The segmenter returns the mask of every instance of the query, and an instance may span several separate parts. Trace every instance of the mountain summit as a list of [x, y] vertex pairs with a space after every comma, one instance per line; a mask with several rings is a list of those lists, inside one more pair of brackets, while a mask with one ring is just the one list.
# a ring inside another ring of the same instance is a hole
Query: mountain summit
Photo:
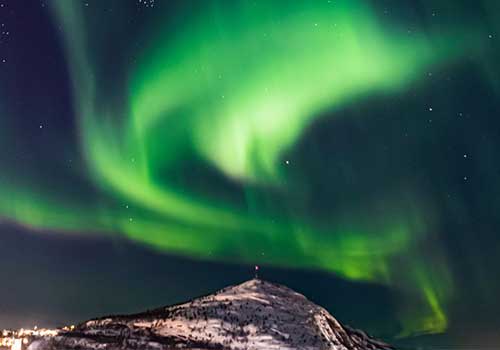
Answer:
[[125, 349], [165, 350], [182, 349], [199, 350], [203, 349], [240, 350], [284, 350], [301, 349], [362, 350], [391, 349], [389, 345], [369, 337], [363, 332], [342, 325], [323, 308], [313, 303], [302, 295], [284, 286], [257, 279], [253, 279], [241, 284], [225, 288], [213, 294], [198, 298], [186, 303], [157, 309], [138, 314], [122, 316], [111, 316], [90, 320], [79, 325], [71, 331], [63, 332], [56, 336], [37, 340], [30, 345], [29, 350], [43, 350], [100, 349], [110, 350]]

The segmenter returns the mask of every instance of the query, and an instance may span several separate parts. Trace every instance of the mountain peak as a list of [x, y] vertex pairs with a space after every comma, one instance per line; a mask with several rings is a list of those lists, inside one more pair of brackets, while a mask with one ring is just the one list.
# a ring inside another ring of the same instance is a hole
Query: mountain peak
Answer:
[[323, 308], [311, 302], [304, 296], [284, 286], [255, 278], [243, 283], [225, 288], [213, 294], [194, 299], [186, 303], [161, 308], [134, 315], [112, 316], [90, 320], [79, 325], [73, 331], [62, 333], [55, 337], [41, 340], [30, 345], [30, 350], [41, 349], [103, 349], [110, 350], [131, 348], [168, 350], [178, 348], [191, 349], [266, 350], [304, 349], [359, 350], [390, 349], [389, 345], [369, 337], [363, 332], [343, 326]]
[[245, 295], [251, 298], [252, 296], [263, 295], [278, 297], [285, 297], [300, 298], [305, 299], [304, 296], [285, 286], [274, 283], [258, 278], [254, 278], [240, 284], [232, 286], [227, 287], [215, 293], [215, 295], [221, 295], [234, 296], [236, 295], [241, 296]]

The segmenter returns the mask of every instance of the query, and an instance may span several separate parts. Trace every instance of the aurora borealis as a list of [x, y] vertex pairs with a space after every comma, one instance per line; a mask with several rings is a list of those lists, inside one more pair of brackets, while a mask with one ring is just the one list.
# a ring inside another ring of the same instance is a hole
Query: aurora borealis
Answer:
[[393, 293], [391, 317], [398, 325], [391, 336], [447, 332], [476, 300], [488, 309], [500, 287], [493, 276], [498, 270], [498, 235], [500, 128], [498, 120], [499, 66], [498, 6], [496, 2], [418, 1], [117, 1], [0, 1], [2, 32], [0, 55], [0, 217], [15, 228], [51, 238], [73, 236], [90, 240], [124, 238], [155, 253], [225, 265], [258, 264], [271, 268], [321, 272], [342, 280], [384, 288]]

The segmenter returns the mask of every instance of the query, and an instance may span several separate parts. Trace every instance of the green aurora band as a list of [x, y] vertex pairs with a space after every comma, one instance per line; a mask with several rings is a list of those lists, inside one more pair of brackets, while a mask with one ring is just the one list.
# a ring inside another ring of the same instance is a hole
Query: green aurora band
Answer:
[[[306, 2], [235, 1], [223, 6], [217, 2], [198, 3], [203, 9], [179, 9], [182, 20], [174, 26], [159, 18], [146, 28], [142, 28], [144, 44], [135, 60], [130, 60], [122, 85], [111, 93], [101, 86], [98, 52], [89, 48], [98, 30], [75, 1], [53, 1], [54, 18], [61, 27], [73, 85], [81, 148], [88, 173], [84, 175], [110, 200], [93, 203], [29, 184], [1, 183], [0, 211], [3, 217], [36, 229], [76, 232], [118, 233], [162, 251], [196, 258], [243, 263], [261, 262], [284, 267], [323, 269], [351, 280], [383, 284], [404, 291], [400, 310], [403, 335], [421, 332], [441, 332], [447, 328], [446, 304], [453, 287], [453, 280], [438, 246], [424, 261], [418, 244], [434, 227], [432, 204], [418, 189], [396, 184], [392, 190], [318, 220], [285, 205], [293, 196], [295, 184], [285, 157], [315, 120], [323, 116], [342, 118], [336, 111], [369, 95], [389, 95], [403, 91], [423, 77], [428, 69], [460, 60], [466, 52], [479, 51], [480, 44], [465, 35], [459, 45], [449, 37], [462, 35], [457, 30], [429, 35], [415, 30], [410, 37], [405, 28], [384, 26], [371, 6], [362, 1]], [[174, 175], [187, 159], [216, 175], [229, 190], [226, 197], [179, 185]], [[235, 186], [243, 196], [230, 196]], [[269, 198], [284, 204], [269, 205]]]

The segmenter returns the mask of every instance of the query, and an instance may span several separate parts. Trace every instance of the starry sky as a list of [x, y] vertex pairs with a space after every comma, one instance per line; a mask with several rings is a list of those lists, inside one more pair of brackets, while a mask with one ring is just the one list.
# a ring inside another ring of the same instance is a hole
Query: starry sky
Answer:
[[314, 1], [32, 0], [0, 0], [0, 278], [0, 327], [28, 326], [33, 324], [60, 325], [103, 314], [131, 312], [184, 300], [250, 278], [255, 264], [262, 265], [264, 278], [287, 284], [322, 305], [341, 320], [392, 340], [424, 335], [448, 342], [490, 341], [500, 325], [499, 282], [500, 138], [499, 105], [500, 81], [500, 5], [497, 1], [321, 0]]

